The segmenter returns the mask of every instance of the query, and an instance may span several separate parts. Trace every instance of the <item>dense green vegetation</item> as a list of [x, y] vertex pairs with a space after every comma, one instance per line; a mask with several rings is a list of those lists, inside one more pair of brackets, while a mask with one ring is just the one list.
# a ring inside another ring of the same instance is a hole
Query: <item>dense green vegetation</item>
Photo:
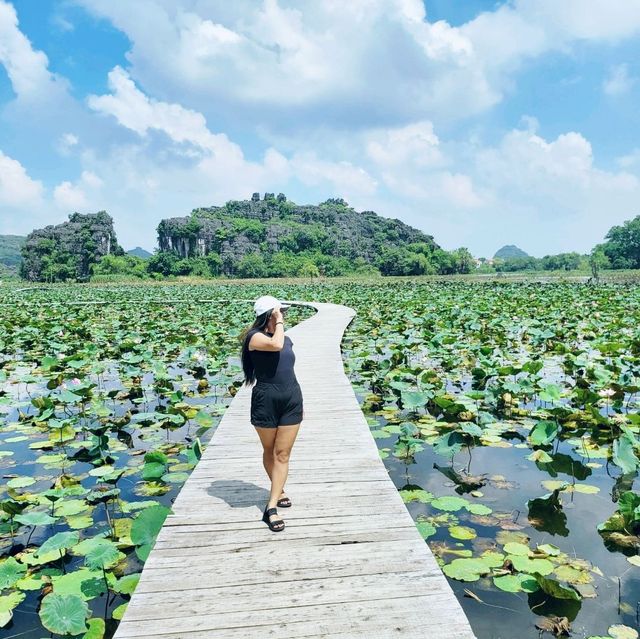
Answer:
[[[370, 280], [272, 281], [270, 292], [279, 297], [345, 303], [358, 311], [342, 343], [345, 365], [384, 461], [422, 536], [432, 549], [468, 615], [479, 639], [493, 639], [499, 626], [505, 639], [534, 639], [544, 624], [563, 623], [577, 636], [632, 636], [619, 628], [635, 624], [635, 605], [640, 597], [639, 564], [640, 375], [640, 284], [589, 285], [568, 283], [427, 281], [409, 277]], [[241, 381], [241, 370], [228, 356], [238, 352], [237, 334], [253, 319], [250, 303], [233, 301], [264, 294], [264, 285], [220, 283], [200, 285], [59, 285], [26, 291], [15, 285], [2, 287], [3, 311], [0, 327], [0, 457], [7, 482], [0, 489], [0, 583], [4, 583], [0, 621], [11, 633], [49, 630], [60, 635], [63, 621], [49, 614], [64, 598], [80, 624], [89, 624], [97, 638], [112, 636], [172, 498], [189, 475], [218, 420]], [[291, 322], [304, 318], [308, 310], [292, 308]]]
[[[178, 491], [199, 459], [204, 447], [242, 380], [241, 367], [232, 360], [238, 353], [240, 331], [253, 320], [252, 305], [231, 300], [246, 295], [236, 287], [179, 288], [141, 287], [95, 288], [60, 285], [31, 291], [5, 285], [0, 291], [3, 304], [0, 334], [0, 451], [3, 479], [0, 488], [0, 627], [7, 635], [60, 636], [90, 639], [112, 638], [160, 528]], [[291, 325], [312, 311], [293, 307], [286, 322]], [[257, 287], [245, 293], [257, 297]], [[201, 303], [203, 297], [218, 303]]]
[[224, 206], [196, 209], [187, 217], [162, 220], [158, 227], [160, 253], [150, 261], [149, 271], [163, 275], [185, 275], [241, 277], [336, 276], [349, 274], [404, 275], [467, 273], [475, 268], [473, 258], [465, 248], [450, 252], [442, 250], [434, 241], [432, 237], [397, 220], [381, 217], [370, 211], [357, 212], [341, 199], [330, 199], [318, 205], [297, 205], [282, 195], [266, 194], [262, 200], [257, 192], [250, 201], [228, 201]]
[[480, 272], [555, 271], [590, 271], [605, 269], [621, 270], [626, 269], [640, 269], [640, 215], [617, 226], [613, 226], [605, 236], [605, 242], [596, 245], [590, 254], [584, 255], [574, 252], [550, 255], [540, 258], [531, 257], [516, 247], [507, 245], [497, 252], [492, 265], [484, 260], [480, 267]]
[[26, 238], [22, 236], [10, 235], [0, 235], [0, 273], [13, 274], [18, 272], [18, 268], [22, 259], [21, 254], [21, 249], [25, 242]]
[[[447, 251], [438, 246], [432, 237], [395, 219], [382, 218], [371, 211], [357, 212], [340, 199], [330, 199], [316, 206], [294, 204], [281, 194], [277, 196], [267, 193], [262, 201], [256, 193], [250, 201], [229, 201], [224, 206], [195, 209], [190, 216], [162, 220], [158, 226], [159, 249], [153, 256], [138, 248], [125, 254], [117, 242], [111, 218], [104, 211], [91, 215], [72, 214], [68, 222], [32, 232], [22, 247], [21, 277], [34, 281], [85, 281], [89, 279], [104, 281], [126, 278], [157, 279], [180, 276], [193, 276], [205, 278], [332, 277], [348, 275], [372, 276], [434, 275], [508, 273], [541, 271], [590, 272], [595, 279], [603, 269], [640, 269], [640, 216], [611, 228], [602, 244], [597, 245], [588, 256], [572, 252], [535, 258], [513, 245], [502, 247], [492, 260], [481, 259], [477, 262], [465, 247]], [[19, 261], [15, 251], [20, 239], [0, 235], [0, 254], [14, 270]]]
[[606, 242], [597, 246], [595, 250], [600, 251], [606, 258], [613, 269], [636, 269], [640, 268], [640, 214], [631, 220], [626, 221], [620, 226], [613, 226], [606, 235]]
[[[483, 264], [482, 269], [483, 272], [507, 272], [530, 271], [569, 271], [578, 270], [587, 271], [589, 268], [589, 256], [573, 252], [553, 255], [548, 255], [541, 258], [536, 258], [531, 256], [521, 257], [495, 258], [492, 265], [487, 264]], [[610, 266], [605, 263], [605, 267]]]
[[[539, 630], [566, 628], [564, 636], [635, 637], [636, 607], [640, 594], [640, 494], [636, 485], [640, 463], [640, 335], [636, 318], [640, 309], [640, 286], [570, 284], [426, 282], [413, 281], [412, 286], [365, 287], [333, 299], [357, 307], [358, 313], [343, 342], [344, 360], [385, 462], [419, 529], [434, 551], [480, 638], [506, 637], [538, 637]], [[483, 608], [486, 603], [496, 607], [494, 615]]]
[[112, 219], [104, 210], [94, 214], [72, 213], [67, 222], [35, 230], [27, 236], [22, 252], [22, 261], [20, 265], [20, 275], [25, 279], [33, 281], [55, 282], [71, 280], [86, 281], [90, 278], [93, 266], [103, 257], [113, 254], [122, 256], [124, 252], [117, 242]]

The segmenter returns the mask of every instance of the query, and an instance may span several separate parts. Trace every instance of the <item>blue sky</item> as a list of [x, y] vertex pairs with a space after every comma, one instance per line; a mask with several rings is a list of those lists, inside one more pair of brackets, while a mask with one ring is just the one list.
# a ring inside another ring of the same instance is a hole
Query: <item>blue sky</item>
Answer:
[[126, 249], [138, 244], [152, 251], [156, 244], [155, 228], [162, 217], [185, 215], [193, 208], [248, 197], [254, 191], [284, 192], [297, 203], [315, 203], [330, 197], [344, 197], [356, 208], [398, 218], [433, 235], [445, 249], [467, 246], [476, 256], [491, 256], [501, 245], [514, 242], [535, 256], [572, 250], [588, 252], [612, 226], [640, 214], [640, 135], [639, 118], [640, 0], [514, 0], [507, 2], [473, 0], [365, 0], [313, 2], [309, 0], [112, 0], [0, 0], [0, 233], [27, 233], [34, 228], [64, 221], [71, 212], [108, 211], [115, 219], [117, 235]]

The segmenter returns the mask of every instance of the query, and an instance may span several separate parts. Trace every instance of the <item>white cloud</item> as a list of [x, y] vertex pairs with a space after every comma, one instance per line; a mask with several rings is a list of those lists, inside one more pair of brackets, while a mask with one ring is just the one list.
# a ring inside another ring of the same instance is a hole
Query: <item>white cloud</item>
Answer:
[[405, 167], [409, 164], [417, 166], [434, 166], [443, 163], [443, 157], [439, 145], [439, 140], [430, 121], [422, 121], [402, 127], [385, 130], [379, 134], [369, 134], [370, 140], [367, 146], [367, 152], [370, 158], [379, 165], [388, 167], [401, 165]]
[[44, 53], [33, 49], [30, 42], [20, 30], [18, 26], [18, 19], [14, 6], [4, 0], [0, 0], [0, 63], [5, 67], [14, 91], [18, 97], [24, 100], [30, 100], [42, 98], [47, 93], [60, 89], [65, 92], [67, 84], [65, 80], [49, 72], [48, 67], [48, 58]]
[[62, 210], [66, 212], [87, 212], [91, 209], [97, 210], [101, 208], [100, 203], [103, 196], [101, 189], [104, 183], [100, 177], [90, 170], [83, 170], [79, 179], [74, 183], [68, 181], [64, 181], [55, 187], [53, 191], [53, 199], [56, 205]]
[[73, 211], [83, 210], [87, 208], [88, 202], [85, 193], [79, 186], [73, 184], [69, 181], [65, 181], [55, 187], [53, 194], [55, 203], [62, 209], [69, 209]]
[[443, 173], [441, 177], [441, 184], [444, 195], [454, 204], [464, 208], [475, 208], [481, 205], [483, 202], [482, 198], [475, 192], [472, 179], [467, 175], [459, 174]]
[[482, 112], [499, 102], [523, 62], [551, 51], [569, 51], [575, 43], [583, 41], [613, 43], [640, 33], [640, 0], [590, 0], [586, 10], [583, 0], [513, 0], [457, 28], [444, 21], [429, 22], [422, 0], [354, 0], [350, 2], [301, 0], [227, 1], [171, 0], [140, 0], [134, 3], [123, 0], [74, 0], [95, 14], [108, 19], [128, 36], [133, 44], [129, 55], [131, 77], [153, 95], [181, 95], [181, 101], [209, 117], [215, 113], [233, 121], [249, 120], [259, 126], [282, 131], [303, 130], [331, 120], [335, 125], [364, 130], [371, 127], [400, 126], [426, 119], [440, 123]]
[[619, 64], [621, 65], [616, 65], [609, 69], [609, 72], [603, 83], [603, 90], [607, 95], [614, 96], [618, 96], [629, 92], [635, 82], [635, 78], [629, 76], [628, 64]]
[[331, 184], [337, 190], [339, 195], [348, 199], [353, 195], [357, 196], [374, 193], [377, 187], [377, 181], [362, 168], [345, 161], [332, 162], [320, 159], [312, 152], [296, 153], [291, 161], [294, 175], [306, 185]]
[[0, 150], [0, 205], [15, 209], [26, 209], [33, 206], [39, 206], [44, 192], [43, 186], [41, 182], [33, 179], [28, 175], [26, 170], [20, 162], [6, 155]]

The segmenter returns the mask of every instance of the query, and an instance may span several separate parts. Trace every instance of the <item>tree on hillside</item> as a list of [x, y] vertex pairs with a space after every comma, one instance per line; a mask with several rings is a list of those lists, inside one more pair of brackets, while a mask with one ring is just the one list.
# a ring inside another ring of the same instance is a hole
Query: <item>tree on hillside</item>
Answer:
[[608, 258], [604, 252], [602, 245], [597, 245], [592, 251], [589, 257], [589, 263], [592, 275], [591, 280], [593, 282], [598, 282], [600, 270], [609, 267], [610, 263]]
[[581, 255], [575, 252], [569, 253], [562, 253], [555, 255], [550, 255], [544, 256], [541, 260], [541, 265], [544, 270], [576, 270], [580, 268], [581, 262]]
[[611, 263], [611, 267], [615, 269], [635, 269], [640, 268], [640, 214], [631, 220], [627, 220], [620, 226], [613, 226], [604, 238], [608, 241], [601, 245], [602, 250]]

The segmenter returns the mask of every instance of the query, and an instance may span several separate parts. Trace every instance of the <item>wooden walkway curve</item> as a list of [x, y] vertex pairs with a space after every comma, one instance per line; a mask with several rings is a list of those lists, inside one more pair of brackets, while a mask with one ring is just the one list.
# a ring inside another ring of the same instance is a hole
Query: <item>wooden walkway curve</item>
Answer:
[[344, 373], [340, 347], [343, 332], [355, 315], [354, 309], [337, 304], [297, 302], [317, 308], [317, 314], [286, 331], [294, 343], [296, 375], [302, 387], [305, 415], [291, 455], [286, 491], [294, 505], [278, 509], [287, 524], [283, 532], [271, 532], [260, 518], [269, 495], [269, 481], [261, 461], [261, 445], [249, 420], [250, 388], [241, 388], [225, 412], [202, 457], [181, 490], [147, 560], [138, 585], [114, 637], [118, 639], [145, 638], [174, 639], [326, 637], [332, 639], [415, 637], [434, 639], [475, 639], [467, 618], [388, 475], [350, 382]]

